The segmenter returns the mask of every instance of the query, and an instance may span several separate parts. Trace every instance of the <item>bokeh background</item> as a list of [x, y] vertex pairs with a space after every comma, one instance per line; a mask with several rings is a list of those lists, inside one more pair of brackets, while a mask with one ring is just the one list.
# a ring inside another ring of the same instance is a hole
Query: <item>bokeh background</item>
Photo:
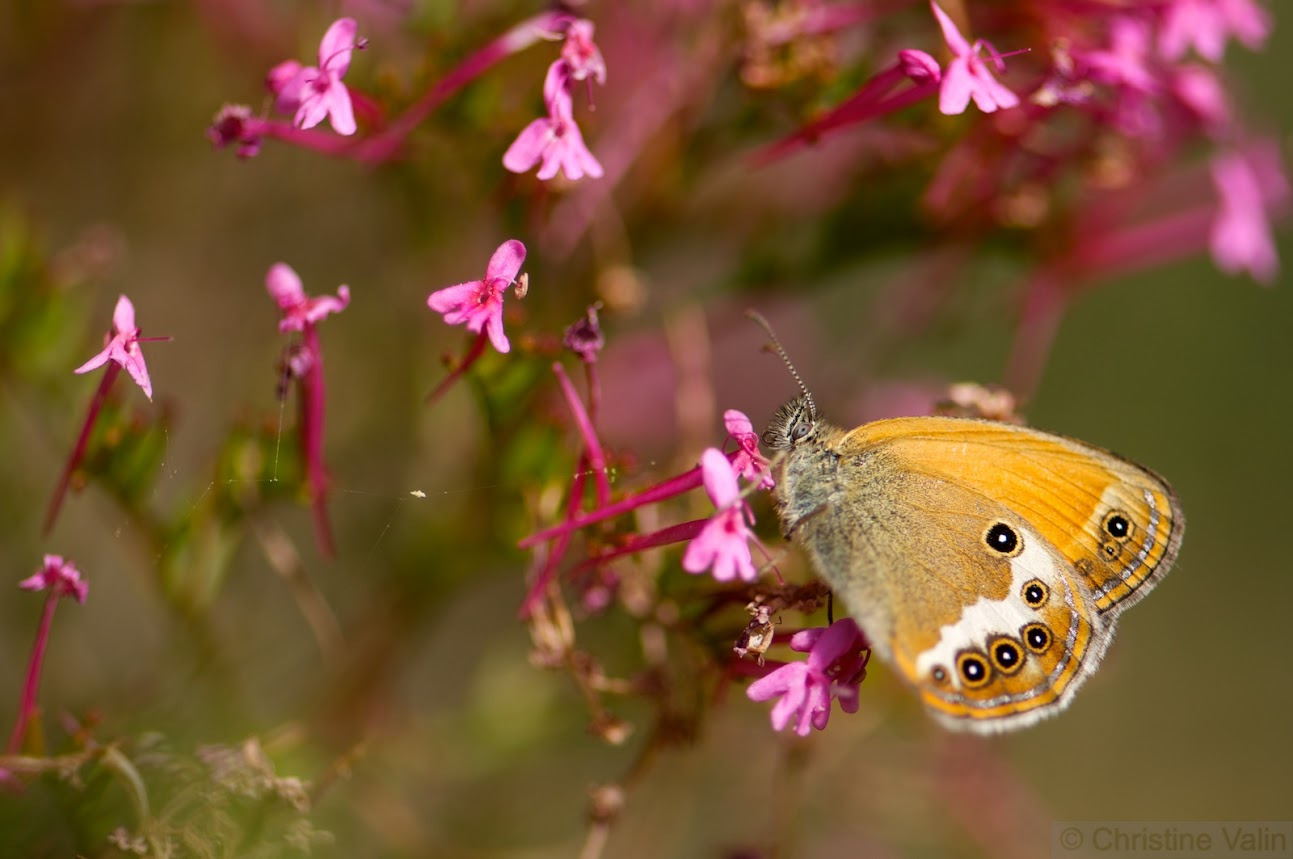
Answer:
[[[355, 58], [348, 83], [401, 100], [536, 7], [502, 2], [380, 4], [11, 2], [0, 5], [0, 241], [9, 256], [44, 256], [60, 284], [54, 317], [11, 330], [0, 375], [0, 577], [16, 584], [50, 551], [74, 558], [90, 579], [90, 600], [58, 609], [41, 696], [48, 754], [80, 749], [69, 716], [138, 761], [157, 813], [202, 796], [204, 748], [260, 741], [280, 776], [335, 780], [303, 818], [331, 836], [313, 846], [318, 855], [516, 857], [575, 856], [586, 843], [589, 789], [614, 782], [628, 788], [604, 856], [1045, 856], [1052, 820], [1278, 820], [1293, 817], [1292, 680], [1289, 651], [1293, 300], [1284, 277], [1270, 288], [1220, 274], [1204, 256], [1099, 283], [1066, 313], [1026, 414], [1033, 424], [1112, 448], [1170, 477], [1189, 521], [1179, 565], [1152, 597], [1129, 613], [1102, 668], [1063, 716], [1008, 738], [963, 738], [940, 731], [882, 665], [863, 684], [861, 710], [805, 741], [771, 732], [765, 706], [697, 682], [705, 716], [650, 756], [640, 752], [672, 726], [633, 695], [608, 705], [634, 732], [618, 747], [589, 734], [589, 711], [569, 675], [531, 666], [528, 630], [516, 618], [529, 562], [514, 541], [541, 524], [522, 501], [573, 467], [577, 450], [549, 381], [550, 345], [593, 299], [605, 301], [603, 440], [623, 455], [618, 478], [635, 487], [682, 471], [721, 436], [721, 410], [739, 407], [761, 425], [795, 388], [741, 312], [754, 306], [772, 318], [825, 413], [841, 424], [902, 412], [954, 380], [998, 381], [1014, 338], [1023, 262], [1004, 251], [948, 260], [927, 246], [903, 181], [884, 179], [883, 140], [865, 129], [756, 173], [742, 156], [793, 127], [794, 93], [752, 93], [735, 73], [739, 18], [731, 4], [588, 3], [611, 74], [582, 125], [594, 153], [627, 136], [640, 142], [631, 161], [606, 160], [614, 182], [549, 187], [502, 171], [500, 154], [534, 112], [554, 43], [510, 59], [447, 103], [412, 141], [408, 159], [375, 168], [271, 143], [248, 163], [212, 149], [202, 132], [224, 101], [260, 102], [264, 70], [285, 57], [308, 58], [335, 13], [356, 14], [371, 46]], [[70, 498], [52, 535], [40, 535], [42, 511], [97, 381], [69, 372], [96, 351], [119, 292], [133, 298], [144, 333], [174, 338], [145, 346], [157, 396], [121, 389], [124, 409], [166, 419], [163, 464], [140, 507], [168, 523], [199, 519], [211, 497], [229, 494], [264, 499], [252, 524], [212, 545], [157, 543], [133, 511], [93, 484]], [[338, 558], [319, 557], [305, 507], [260, 480], [234, 486], [213, 464], [233, 433], [262, 428], [291, 448], [294, 408], [275, 399], [281, 339], [263, 273], [276, 260], [294, 265], [311, 294], [351, 285], [352, 306], [321, 325], [330, 398], [326, 440]], [[80, 786], [49, 776], [0, 795], [0, 854], [19, 856], [115, 855], [106, 833], [136, 821], [118, 779], [90, 766]], [[514, 354], [487, 357], [476, 375], [430, 409], [422, 400], [442, 375], [441, 354], [464, 352], [468, 337], [425, 309], [430, 290], [479, 277], [494, 246], [513, 236], [529, 245], [530, 295], [509, 305]], [[1286, 87], [1293, 36], [1282, 20], [1262, 53], [1230, 48], [1226, 65], [1256, 126], [1286, 137], [1293, 114]], [[0, 581], [0, 712], [10, 730], [40, 600]], [[255, 529], [287, 539], [339, 622], [340, 648], [322, 649]], [[579, 642], [618, 677], [643, 669], [639, 625], [616, 612], [579, 621]], [[231, 812], [240, 838], [209, 855], [249, 855], [282, 811], [251, 802]], [[686, 578], [669, 552], [665, 580]]]

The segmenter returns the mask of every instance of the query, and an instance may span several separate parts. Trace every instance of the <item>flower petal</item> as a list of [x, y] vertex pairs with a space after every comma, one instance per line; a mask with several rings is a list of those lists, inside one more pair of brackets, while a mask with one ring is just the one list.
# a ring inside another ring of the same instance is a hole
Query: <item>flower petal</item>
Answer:
[[971, 51], [969, 43], [962, 35], [954, 22], [936, 3], [931, 0], [931, 8], [939, 24], [946, 42], [954, 54], [958, 57], [967, 56]]
[[280, 309], [285, 311], [293, 308], [304, 302], [305, 298], [302, 283], [298, 274], [287, 263], [279, 262], [272, 265], [266, 275], [266, 286], [269, 293]]
[[354, 47], [357, 30], [356, 20], [347, 17], [336, 20], [325, 33], [319, 45], [319, 67], [339, 78], [346, 74]]
[[335, 132], [342, 135], [352, 135], [357, 131], [357, 126], [354, 116], [352, 103], [347, 87], [339, 80], [335, 80], [324, 97], [330, 122]]
[[504, 167], [508, 170], [518, 174], [527, 172], [540, 161], [553, 137], [553, 122], [547, 118], [541, 118], [532, 121], [518, 136], [508, 148], [502, 159]]
[[115, 332], [133, 336], [137, 331], [137, 326], [135, 322], [135, 311], [132, 303], [123, 293], [119, 298], [114, 309], [113, 318]]
[[705, 489], [715, 506], [721, 509], [739, 499], [740, 492], [736, 474], [728, 458], [716, 448], [708, 448], [703, 453], [700, 461]]
[[485, 280], [491, 284], [495, 281], [501, 280], [508, 284], [514, 281], [524, 262], [527, 253], [525, 245], [518, 240], [513, 239], [505, 242], [498, 247], [492, 256], [487, 266]]
[[963, 58], [957, 58], [950, 63], [943, 77], [940, 87], [939, 111], [946, 115], [958, 115], [964, 112], [969, 103], [973, 87], [967, 60]]

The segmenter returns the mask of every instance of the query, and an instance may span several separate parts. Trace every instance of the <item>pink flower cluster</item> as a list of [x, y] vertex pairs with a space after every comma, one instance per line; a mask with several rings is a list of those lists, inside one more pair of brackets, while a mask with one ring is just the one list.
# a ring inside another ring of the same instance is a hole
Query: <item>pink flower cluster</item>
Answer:
[[587, 147], [573, 116], [573, 82], [578, 81], [594, 81], [603, 85], [606, 77], [606, 67], [600, 52], [593, 40], [593, 23], [580, 19], [571, 22], [567, 28], [561, 57], [550, 66], [544, 81], [543, 92], [547, 115], [531, 122], [519, 135], [503, 155], [503, 164], [507, 170], [523, 174], [539, 164], [537, 179], [550, 180], [561, 170], [571, 182], [586, 176], [601, 178], [604, 169]]

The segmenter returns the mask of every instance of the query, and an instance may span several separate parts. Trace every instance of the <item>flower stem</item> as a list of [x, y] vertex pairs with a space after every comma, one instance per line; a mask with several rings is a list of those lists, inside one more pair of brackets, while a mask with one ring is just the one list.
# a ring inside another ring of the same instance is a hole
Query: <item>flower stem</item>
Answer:
[[56, 519], [72, 475], [83, 460], [91, 432], [104, 403], [108, 391], [121, 369], [120, 364], [110, 361], [107, 365], [99, 386], [93, 396], [86, 414], [85, 420], [60, 477], [48, 507], [43, 527], [43, 533], [48, 535]]
[[427, 405], [433, 405], [448, 389], [483, 353], [488, 340], [487, 332], [482, 330], [465, 355], [450, 372], [424, 400]]
[[316, 327], [308, 323], [302, 330], [302, 342], [312, 359], [300, 386], [300, 438], [317, 539], [321, 550], [326, 557], [331, 558], [335, 556], [335, 547], [327, 514], [326, 501], [328, 478], [322, 447], [325, 406], [325, 393], [322, 358]]
[[31, 720], [37, 712], [37, 694], [43, 659], [59, 594], [56, 588], [50, 588], [46, 595], [41, 617], [32, 651], [22, 695], [17, 721], [7, 747], [7, 753], [15, 754], [20, 750]]

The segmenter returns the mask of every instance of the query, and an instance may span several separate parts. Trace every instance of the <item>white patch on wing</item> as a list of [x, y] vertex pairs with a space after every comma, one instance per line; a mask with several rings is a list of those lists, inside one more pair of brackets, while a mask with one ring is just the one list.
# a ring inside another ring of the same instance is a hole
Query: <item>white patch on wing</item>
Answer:
[[989, 638], [1001, 634], [1017, 637], [1021, 627], [1037, 618], [1035, 611], [1024, 603], [1021, 594], [1024, 583], [1037, 578], [1047, 585], [1054, 599], [1062, 598], [1064, 583], [1053, 557], [1046, 549], [1041, 538], [1029, 531], [1020, 530], [1024, 546], [1020, 554], [1010, 560], [1012, 576], [1009, 592], [1003, 600], [990, 600], [981, 596], [974, 604], [963, 608], [957, 623], [941, 626], [939, 643], [918, 655], [915, 664], [917, 676], [927, 676], [935, 666], [942, 665], [958, 690], [962, 685], [955, 667], [956, 653], [969, 648], [984, 649]]

